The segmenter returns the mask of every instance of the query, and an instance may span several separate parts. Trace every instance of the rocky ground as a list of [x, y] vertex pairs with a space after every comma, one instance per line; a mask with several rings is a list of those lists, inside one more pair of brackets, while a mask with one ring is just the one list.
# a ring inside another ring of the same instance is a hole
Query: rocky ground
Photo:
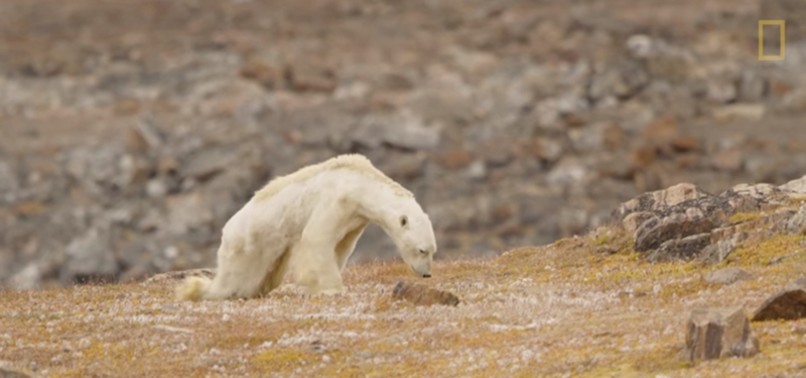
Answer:
[[[712, 197], [696, 186], [684, 184], [636, 197], [620, 206], [611, 224], [588, 234], [562, 239], [546, 246], [516, 248], [497, 257], [437, 262], [432, 279], [416, 278], [402, 262], [375, 262], [352, 265], [345, 274], [348, 293], [332, 296], [307, 296], [290, 283], [260, 299], [208, 302], [177, 302], [172, 295], [178, 278], [195, 272], [161, 274], [139, 283], [77, 286], [29, 291], [0, 291], [4, 308], [0, 315], [0, 373], [40, 376], [383, 376], [516, 376], [645, 377], [803, 376], [806, 366], [806, 176], [782, 186], [743, 185]], [[689, 254], [679, 254], [681, 241], [704, 233], [712, 237], [705, 243], [688, 245]], [[709, 247], [727, 241], [735, 244], [722, 255], [704, 253]], [[702, 220], [700, 209], [719, 203], [719, 216]], [[656, 238], [646, 239], [647, 234], [676, 222], [678, 231], [655, 232]]]
[[[583, 233], [607, 221], [616, 205], [640, 193], [687, 181], [712, 194], [742, 182], [782, 183], [801, 176], [806, 166], [806, 133], [801, 131], [806, 110], [806, 54], [802, 2], [788, 0], [626, 1], [409, 1], [405, 2], [197, 0], [89, 1], [7, 0], [0, 3], [0, 279], [9, 287], [30, 288], [50, 284], [138, 279], [162, 271], [212, 265], [221, 225], [268, 179], [342, 152], [364, 152], [384, 171], [414, 191], [435, 222], [442, 258], [488, 257], [515, 246], [545, 244], [559, 237]], [[782, 63], [757, 61], [757, 18], [788, 18], [787, 57]], [[360, 244], [355, 260], [393, 256], [393, 247], [376, 228]]]

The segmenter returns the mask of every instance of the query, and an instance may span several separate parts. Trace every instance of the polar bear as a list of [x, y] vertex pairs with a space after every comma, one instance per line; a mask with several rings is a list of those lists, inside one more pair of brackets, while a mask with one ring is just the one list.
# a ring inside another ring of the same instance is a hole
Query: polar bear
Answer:
[[357, 154], [339, 156], [274, 179], [256, 193], [223, 227], [221, 243], [217, 253], [217, 271], [214, 278], [188, 277], [176, 290], [177, 297], [184, 300], [246, 298], [262, 296], [279, 286], [288, 271], [293, 269], [297, 284], [310, 294], [333, 294], [345, 291], [341, 274], [360, 237], [369, 223], [378, 224], [394, 242], [400, 255], [415, 273], [423, 277], [430, 277], [433, 257], [437, 249], [432, 223], [411, 193], [372, 165], [366, 157]]

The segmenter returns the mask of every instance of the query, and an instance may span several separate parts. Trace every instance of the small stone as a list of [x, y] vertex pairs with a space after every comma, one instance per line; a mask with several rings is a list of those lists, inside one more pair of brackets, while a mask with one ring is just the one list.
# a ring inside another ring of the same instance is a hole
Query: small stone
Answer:
[[712, 115], [714, 119], [721, 122], [725, 122], [733, 120], [758, 120], [762, 118], [766, 112], [766, 107], [762, 104], [730, 104], [713, 109]]
[[45, 213], [48, 209], [46, 205], [40, 201], [33, 200], [29, 201], [23, 201], [16, 204], [13, 207], [14, 212], [18, 215], [27, 217], [39, 215]]
[[743, 158], [741, 150], [737, 149], [730, 149], [726, 150], [723, 150], [717, 153], [713, 158], [712, 163], [714, 168], [721, 171], [738, 172], [743, 167]]
[[165, 196], [168, 192], [168, 188], [166, 184], [161, 180], [156, 178], [148, 181], [146, 185], [146, 192], [149, 197], [154, 198], [160, 198]]
[[685, 152], [698, 151], [702, 149], [702, 144], [700, 140], [696, 137], [688, 135], [683, 135], [676, 138], [671, 141], [671, 145], [674, 150], [680, 152]]
[[299, 92], [319, 92], [332, 93], [336, 88], [338, 83], [334, 72], [329, 69], [317, 68], [306, 65], [297, 65], [286, 68], [285, 77], [292, 90]]
[[277, 89], [282, 85], [283, 79], [283, 75], [282, 70], [267, 63], [256, 60], [252, 60], [247, 62], [241, 67], [240, 74], [244, 78], [257, 81], [259, 83], [264, 87], [268, 89]]
[[465, 175], [469, 178], [477, 180], [484, 179], [487, 175], [487, 170], [484, 161], [479, 159], [480, 160], [476, 160], [465, 169]]
[[182, 176], [188, 178], [192, 178], [201, 182], [207, 181], [224, 171], [233, 162], [237, 159], [237, 151], [221, 148], [206, 148], [201, 150], [189, 157], [187, 163], [182, 166], [180, 171]]
[[705, 278], [706, 282], [714, 284], [729, 285], [739, 281], [748, 279], [752, 277], [752, 275], [746, 271], [740, 268], [725, 268], [712, 272], [708, 273]]
[[806, 285], [802, 282], [796, 282], [788, 288], [772, 296], [766, 300], [764, 302], [755, 313], [752, 320], [757, 321], [775, 320], [776, 319], [791, 320], [800, 319], [806, 317]]
[[700, 308], [692, 311], [687, 325], [685, 356], [689, 361], [693, 361], [717, 359], [725, 357], [749, 357], [759, 353], [759, 346], [758, 339], [752, 335], [748, 320], [741, 306], [732, 308]]
[[534, 156], [543, 161], [552, 163], [558, 160], [563, 155], [563, 146], [561, 142], [544, 138], [537, 138], [528, 143], [528, 151]]
[[371, 149], [378, 148], [385, 144], [409, 150], [422, 150], [435, 148], [439, 145], [441, 138], [439, 128], [432, 126], [426, 126], [420, 117], [408, 111], [405, 111], [390, 115], [373, 115], [366, 117], [356, 129], [352, 132], [351, 139], [356, 143]]
[[131, 134], [129, 138], [134, 138], [138, 137], [142, 139], [142, 148], [157, 149], [163, 145], [165, 138], [162, 132], [151, 119], [140, 119], [135, 125], [136, 136]]
[[468, 150], [461, 148], [454, 149], [443, 152], [437, 155], [436, 160], [443, 167], [451, 170], [463, 168], [469, 165], [474, 159], [473, 154]]
[[709, 100], [718, 103], [727, 103], [736, 99], [737, 95], [737, 89], [735, 84], [728, 80], [715, 80], [707, 82], [707, 96]]
[[0, 159], [0, 192], [5, 193], [9, 193], [15, 191], [20, 187], [20, 183], [18, 179], [17, 173], [14, 167], [9, 163]]
[[449, 292], [439, 290], [430, 288], [424, 285], [407, 283], [402, 281], [393, 288], [392, 298], [396, 300], [405, 300], [419, 306], [428, 306], [438, 304], [452, 306], [457, 306], [460, 302], [459, 298], [455, 295]]
[[766, 90], [766, 83], [763, 77], [754, 71], [748, 69], [742, 72], [739, 84], [739, 97], [741, 101], [753, 102], [762, 100]]

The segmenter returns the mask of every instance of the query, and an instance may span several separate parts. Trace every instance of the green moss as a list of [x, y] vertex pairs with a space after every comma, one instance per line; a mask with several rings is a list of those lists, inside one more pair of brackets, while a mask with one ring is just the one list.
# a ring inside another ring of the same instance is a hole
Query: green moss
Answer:
[[804, 244], [806, 241], [806, 235], [776, 234], [757, 243], [752, 243], [738, 247], [724, 260], [723, 265], [755, 266], [768, 265], [774, 262], [779, 258], [790, 255], [796, 255], [802, 252]]
[[753, 221], [759, 219], [763, 216], [763, 212], [737, 212], [729, 217], [729, 222], [731, 225], [748, 222]]
[[312, 352], [304, 351], [294, 348], [285, 348], [273, 347], [255, 355], [251, 360], [256, 366], [262, 370], [268, 371], [277, 372], [283, 369], [293, 368], [301, 365], [305, 365], [313, 362], [322, 357]]

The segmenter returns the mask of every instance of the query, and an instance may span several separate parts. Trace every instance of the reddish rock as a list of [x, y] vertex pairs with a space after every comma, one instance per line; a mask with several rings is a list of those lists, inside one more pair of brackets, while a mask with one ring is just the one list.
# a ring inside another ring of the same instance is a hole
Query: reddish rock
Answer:
[[674, 150], [679, 152], [683, 152], [698, 151], [702, 149], [702, 145], [701, 140], [693, 136], [688, 135], [684, 135], [676, 138], [671, 141], [671, 145]]
[[752, 321], [760, 321], [781, 319], [786, 320], [794, 320], [806, 317], [806, 284], [801, 283], [798, 287], [793, 287], [780, 292], [772, 296], [765, 301], [754, 314]]
[[334, 72], [328, 69], [310, 67], [303, 65], [287, 66], [285, 73], [285, 78], [292, 90], [299, 92], [322, 92], [329, 93], [334, 91], [337, 85], [336, 77]]
[[429, 306], [437, 304], [443, 305], [456, 306], [460, 303], [459, 297], [449, 292], [439, 290], [430, 288], [424, 285], [407, 283], [402, 281], [393, 288], [392, 298], [396, 300], [405, 300], [419, 306]]
[[737, 149], [729, 149], [718, 152], [713, 158], [712, 164], [715, 169], [723, 171], [734, 172], [741, 170], [743, 163], [743, 158], [741, 150]]
[[247, 62], [241, 67], [240, 74], [244, 78], [256, 81], [266, 88], [271, 89], [276, 89], [281, 86], [283, 78], [282, 70], [278, 69], [278, 68], [263, 62], [253, 60]]
[[473, 154], [468, 150], [461, 148], [457, 148], [439, 154], [436, 159], [439, 164], [445, 168], [453, 170], [463, 168], [469, 165], [474, 159]]

